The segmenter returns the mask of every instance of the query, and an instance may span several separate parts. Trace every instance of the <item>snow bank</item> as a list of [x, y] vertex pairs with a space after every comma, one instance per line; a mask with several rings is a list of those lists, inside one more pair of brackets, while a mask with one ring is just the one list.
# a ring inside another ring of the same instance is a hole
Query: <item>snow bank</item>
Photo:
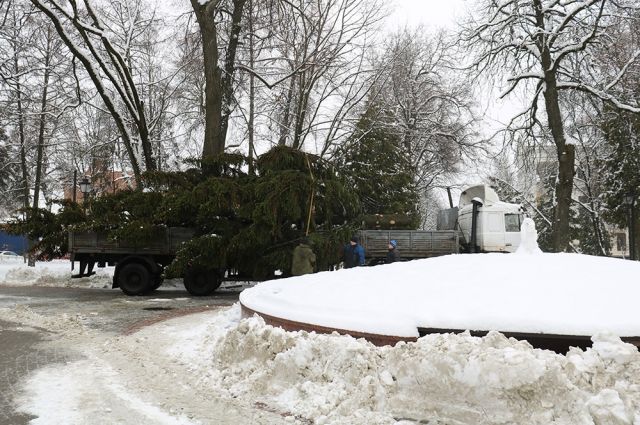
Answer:
[[55, 260], [47, 262], [36, 262], [36, 267], [28, 267], [20, 258], [20, 261], [4, 262], [0, 263], [0, 285], [25, 286], [33, 285], [44, 286], [81, 287], [106, 288], [111, 288], [114, 267], [98, 268], [94, 269], [95, 275], [87, 277], [72, 279], [71, 262], [67, 260]]
[[599, 334], [593, 338], [593, 348], [585, 350], [573, 349], [565, 356], [533, 348], [529, 344], [492, 332], [483, 338], [473, 337], [467, 333], [431, 335], [421, 338], [415, 343], [400, 343], [393, 347], [376, 347], [365, 341], [345, 336], [286, 331], [266, 325], [260, 317], [240, 320], [238, 305], [213, 317], [210, 312], [197, 316], [197, 323], [207, 323], [206, 329], [170, 328], [176, 340], [166, 354], [189, 366], [195, 378], [209, 377], [212, 394], [223, 394], [230, 398], [261, 403], [291, 415], [312, 420], [314, 424], [394, 424], [403, 419], [403, 423], [494, 424], [605, 424], [616, 425], [640, 423], [640, 355], [636, 348], [609, 334]]
[[[0, 285], [21, 286], [40, 286], [63, 287], [96, 288], [111, 288], [112, 284], [115, 267], [94, 268], [95, 274], [89, 277], [75, 278], [71, 278], [72, 274], [78, 273], [78, 265], [76, 262], [76, 269], [72, 272], [70, 260], [55, 260], [47, 262], [37, 262], [35, 267], [29, 267], [21, 261], [0, 262]], [[183, 289], [183, 285], [181, 279], [171, 279], [163, 281], [161, 290], [168, 289], [172, 290], [178, 288]]]
[[240, 300], [247, 307], [265, 314], [333, 328], [399, 336], [416, 337], [418, 327], [450, 329], [495, 330], [506, 332], [546, 333], [590, 336], [603, 332], [611, 332], [620, 336], [640, 336], [640, 311], [637, 307], [640, 291], [637, 278], [640, 274], [640, 262], [575, 254], [461, 254], [379, 266], [348, 269], [264, 282], [241, 293]]
[[[58, 326], [73, 335], [75, 348], [90, 340], [92, 345], [78, 361], [50, 366], [31, 375], [16, 400], [20, 411], [39, 417], [32, 423], [90, 423], [98, 417], [109, 423], [234, 423], [346, 425], [489, 424], [557, 425], [636, 425], [640, 423], [640, 355], [636, 348], [605, 332], [593, 337], [593, 349], [573, 349], [565, 356], [533, 348], [528, 344], [493, 332], [482, 338], [461, 334], [428, 335], [413, 343], [399, 343], [395, 346], [376, 347], [366, 341], [347, 336], [285, 331], [265, 324], [259, 316], [241, 320], [239, 304], [225, 310], [180, 317], [146, 327], [134, 334], [102, 339], [73, 316]], [[29, 309], [15, 309], [21, 323], [37, 323]], [[273, 412], [272, 420], [251, 421], [252, 410]], [[246, 416], [245, 422], [219, 408], [240, 408]], [[224, 412], [211, 421], [211, 410]], [[193, 404], [181, 397], [194, 398]]]

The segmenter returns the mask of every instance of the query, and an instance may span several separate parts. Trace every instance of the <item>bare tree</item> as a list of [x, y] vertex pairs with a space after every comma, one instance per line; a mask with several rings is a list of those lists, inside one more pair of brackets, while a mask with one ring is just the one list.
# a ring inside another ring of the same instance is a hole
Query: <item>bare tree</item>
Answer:
[[367, 59], [366, 55], [376, 39], [375, 32], [385, 13], [383, 3], [377, 0], [324, 0], [312, 2], [302, 0], [281, 2], [277, 10], [278, 19], [273, 22], [269, 47], [265, 49], [267, 57], [262, 59], [263, 68], [258, 70], [243, 66], [243, 70], [256, 73], [265, 87], [271, 90], [267, 95], [274, 107], [270, 115], [271, 125], [278, 132], [277, 143], [301, 150], [310, 134], [316, 143], [316, 150], [324, 156], [351, 132], [354, 122], [353, 117], [355, 109], [360, 106], [381, 74]]
[[[16, 7], [8, 11], [11, 16], [7, 31], [0, 34], [3, 46], [1, 56], [0, 74], [9, 94], [7, 104], [17, 110], [13, 121], [17, 151], [22, 173], [22, 189], [23, 205], [27, 215], [43, 206], [42, 199], [50, 206], [51, 197], [51, 181], [47, 178], [51, 169], [48, 157], [50, 149], [54, 142], [58, 119], [77, 103], [70, 88], [70, 62], [63, 45], [56, 35], [52, 25], [28, 8]], [[34, 265], [34, 261], [31, 257], [28, 265]], [[17, 19], [21, 15], [26, 19]]]
[[[506, 75], [506, 87], [501, 98], [521, 89], [531, 93], [528, 107], [513, 118], [509, 125], [509, 131], [523, 131], [533, 139], [542, 127], [548, 127], [555, 145], [558, 162], [558, 175], [556, 185], [556, 202], [553, 223], [553, 247], [555, 251], [564, 251], [569, 245], [569, 218], [575, 166], [575, 146], [567, 142], [560, 99], [563, 91], [579, 91], [613, 103], [619, 107], [634, 111], [640, 111], [638, 103], [626, 103], [614, 96], [612, 88], [616, 86], [618, 78], [606, 81], [590, 78], [596, 72], [584, 72], [590, 66], [589, 55], [598, 43], [610, 41], [607, 34], [610, 17], [609, 12], [623, 11], [621, 2], [602, 0], [578, 0], [567, 2], [552, 0], [481, 0], [478, 12], [464, 24], [461, 37], [474, 59], [471, 68], [481, 74]], [[639, 56], [635, 54], [627, 60], [633, 63]], [[541, 111], [544, 111], [545, 123], [541, 118]], [[624, 66], [620, 74], [626, 73]]]
[[401, 140], [402, 148], [411, 157], [411, 164], [416, 174], [416, 185], [422, 193], [441, 181], [441, 177], [453, 174], [464, 157], [476, 152], [481, 145], [474, 132], [475, 122], [473, 111], [474, 103], [471, 89], [461, 72], [456, 71], [455, 60], [443, 33], [426, 37], [422, 28], [413, 31], [405, 30], [390, 36], [378, 67], [384, 70], [380, 82], [374, 89], [370, 101], [378, 106], [379, 114], [377, 122], [383, 124]]
[[[118, 128], [137, 182], [141, 186], [141, 160], [145, 170], [155, 170], [156, 166], [149, 137], [149, 129], [144, 104], [135, 81], [126, 55], [111, 38], [109, 32], [97, 10], [89, 0], [68, 0], [68, 4], [57, 0], [31, 0], [31, 3], [47, 16], [54, 26], [59, 36], [74, 57], [80, 61], [100, 96], [102, 101], [114, 120]], [[132, 19], [134, 23], [147, 26], [146, 20], [136, 20], [134, 15]], [[141, 158], [136, 148], [138, 141], [142, 149]]]
[[[50, 147], [56, 143], [56, 129], [62, 116], [69, 113], [77, 103], [73, 88], [73, 80], [70, 76], [71, 72], [71, 63], [65, 48], [56, 35], [52, 25], [28, 7], [24, 8], [16, 7], [8, 11], [11, 17], [0, 36], [2, 47], [0, 51], [0, 72], [6, 97], [4, 101], [9, 110], [8, 121], [11, 125], [10, 139], [16, 140], [14, 146], [18, 154], [14, 158], [19, 160], [23, 183], [22, 194], [24, 207], [40, 208], [42, 197], [46, 200], [50, 198], [47, 188], [50, 184], [45, 178], [51, 168], [48, 159]], [[18, 19], [22, 12], [24, 19]]]
[[28, 74], [26, 58], [33, 35], [29, 36], [30, 32], [27, 28], [31, 13], [29, 9], [6, 3], [3, 13], [3, 22], [0, 39], [1, 43], [0, 76], [2, 80], [2, 91], [6, 114], [4, 118], [14, 126], [16, 135], [12, 138], [17, 139], [17, 155], [19, 159], [16, 163], [8, 160], [4, 167], [11, 167], [18, 163], [20, 168], [20, 180], [18, 193], [13, 193], [17, 198], [22, 200], [22, 206], [26, 208], [30, 202], [29, 177], [29, 166], [27, 162], [27, 155], [29, 148], [27, 144], [27, 119], [30, 100], [24, 86]]

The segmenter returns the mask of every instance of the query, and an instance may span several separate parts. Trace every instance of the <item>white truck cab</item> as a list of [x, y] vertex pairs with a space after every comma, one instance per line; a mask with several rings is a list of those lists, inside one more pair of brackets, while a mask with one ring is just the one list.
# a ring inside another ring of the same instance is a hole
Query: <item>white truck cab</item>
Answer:
[[[515, 252], [520, 242], [520, 227], [524, 218], [521, 205], [508, 203], [500, 201], [495, 191], [486, 185], [476, 185], [468, 188], [461, 193], [458, 210], [458, 227], [462, 234], [464, 241], [469, 245], [475, 245], [476, 249], [471, 252]], [[476, 221], [474, 230], [473, 215], [476, 210]], [[472, 236], [475, 229], [475, 238]]]

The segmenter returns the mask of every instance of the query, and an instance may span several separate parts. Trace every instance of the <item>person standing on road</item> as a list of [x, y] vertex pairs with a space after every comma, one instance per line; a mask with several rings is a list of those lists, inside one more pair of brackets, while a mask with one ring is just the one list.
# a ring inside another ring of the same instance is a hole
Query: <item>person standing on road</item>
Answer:
[[295, 247], [293, 253], [291, 273], [294, 276], [298, 276], [315, 272], [316, 256], [311, 247], [308, 238], [304, 237], [301, 241], [298, 246]]
[[395, 240], [390, 240], [388, 246], [388, 251], [385, 262], [388, 264], [391, 263], [395, 262], [400, 260], [400, 253], [397, 247], [397, 241]]
[[349, 244], [344, 247], [344, 255], [343, 253], [344, 267], [349, 268], [365, 265], [365, 252], [363, 247], [359, 243], [359, 238], [354, 235], [350, 240]]
[[[93, 275], [96, 273], [93, 271], [95, 264], [95, 260], [93, 254], [89, 254], [88, 258], [83, 257], [79, 260], [80, 264], [79, 274], [77, 274], [70, 276], [73, 278], [88, 277]], [[86, 274], [85, 272], [86, 269]]]

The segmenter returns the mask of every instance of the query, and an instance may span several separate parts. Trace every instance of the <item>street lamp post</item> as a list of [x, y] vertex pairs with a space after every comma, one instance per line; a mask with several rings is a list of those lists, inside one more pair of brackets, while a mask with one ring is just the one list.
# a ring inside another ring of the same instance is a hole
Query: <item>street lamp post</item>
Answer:
[[84, 176], [80, 182], [79, 184], [80, 190], [83, 195], [83, 208], [86, 212], [86, 209], [87, 199], [92, 189], [92, 187], [91, 182], [87, 176]]
[[635, 233], [634, 229], [635, 219], [635, 192], [631, 192], [624, 196], [624, 202], [627, 206], [628, 210], [628, 233], [629, 239], [629, 258], [634, 261], [636, 256], [635, 247]]

